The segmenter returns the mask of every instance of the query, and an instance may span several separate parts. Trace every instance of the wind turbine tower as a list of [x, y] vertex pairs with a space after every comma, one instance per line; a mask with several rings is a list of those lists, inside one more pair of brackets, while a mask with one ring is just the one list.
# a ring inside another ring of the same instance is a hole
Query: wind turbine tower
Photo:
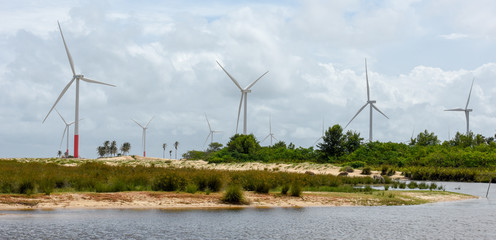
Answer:
[[273, 144], [272, 140], [274, 139], [278, 141], [280, 141], [276, 138], [275, 137], [271, 130], [271, 117], [269, 117], [269, 133], [262, 141], [262, 142], [266, 140], [266, 139], [270, 137], [270, 146], [271, 148]]
[[367, 101], [358, 111], [354, 116], [348, 123], [345, 127], [345, 129], [368, 104], [370, 108], [369, 133], [369, 142], [372, 142], [373, 140], [372, 129], [373, 113], [373, 109], [374, 109], [380, 113], [385, 117], [388, 119], [389, 119], [386, 115], [375, 106], [376, 100], [370, 100], [370, 94], [368, 78], [367, 66], [367, 62], [365, 58], [366, 81], [367, 85]]
[[239, 118], [240, 116], [241, 108], [243, 104], [243, 99], [244, 101], [244, 109], [243, 134], [246, 135], [247, 133], [247, 94], [251, 92], [251, 87], [259, 80], [265, 75], [269, 72], [268, 71], [263, 74], [258, 78], [247, 86], [248, 87], [242, 88], [241, 86], [236, 79], [229, 74], [222, 66], [217, 60], [218, 64], [238, 88], [240, 89], [241, 93], [241, 98], [238, 111], [238, 115], [236, 129], [236, 134], [238, 131]]
[[462, 108], [448, 109], [444, 111], [461, 111], [465, 112], [466, 122], [466, 133], [468, 137], [469, 131], [469, 113], [473, 111], [473, 109], [468, 109], [468, 106], [470, 101], [472, 88], [475, 80], [475, 78], [473, 78], [473, 79], [469, 93], [467, 101], [465, 108]]
[[59, 22], [57, 22], [64, 45], [68, 58], [73, 76], [72, 78], [62, 91], [55, 102], [43, 121], [43, 124], [48, 117], [59, 101], [74, 81], [76, 81], [76, 89], [75, 112], [75, 119], [74, 142], [74, 157], [77, 158], [79, 157], [78, 151], [79, 149], [79, 84], [80, 80], [87, 82], [111, 86], [116, 87], [113, 85], [93, 80], [89, 79], [85, 77], [81, 74], [76, 74], [72, 57], [70, 53], [67, 45], [65, 41], [63, 33]]
[[139, 123], [133, 119], [134, 122], [141, 127], [143, 131], [142, 134], [142, 139], [143, 153], [143, 157], [146, 157], [146, 131], [148, 126], [151, 121], [152, 121], [153, 117], [152, 117], [146, 125], [144, 126]]
[[66, 125], [64, 130], [60, 144], [60, 146], [62, 145], [64, 138], [64, 137], [67, 131], [67, 135], [66, 139], [67, 143], [66, 147], [66, 151], [65, 155], [68, 156], [69, 154], [69, 134], [70, 126], [76, 122], [72, 122], [68, 123], [57, 110], [58, 109], [55, 109], [58, 114], [65, 124]]
[[208, 119], [207, 115], [205, 112], [205, 116], [209, 129], [210, 132], [209, 132], [208, 136], [207, 136], [203, 146], [205, 146], [206, 143], [207, 142], [209, 137], [210, 137], [211, 141], [211, 145], [213, 141], [213, 137], [214, 133], [219, 133], [223, 131], [220, 131], [212, 130], [211, 126]]

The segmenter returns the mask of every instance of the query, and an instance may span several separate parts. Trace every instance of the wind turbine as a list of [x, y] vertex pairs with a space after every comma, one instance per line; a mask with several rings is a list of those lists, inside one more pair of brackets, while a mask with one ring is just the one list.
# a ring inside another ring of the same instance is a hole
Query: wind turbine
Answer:
[[143, 157], [146, 157], [146, 131], [148, 126], [151, 121], [152, 121], [153, 117], [152, 117], [146, 125], [144, 126], [139, 123], [133, 119], [133, 121], [143, 129], [142, 137], [143, 153]]
[[270, 146], [272, 146], [272, 140], [274, 139], [278, 141], [280, 141], [276, 138], [275, 137], [271, 130], [271, 117], [269, 117], [269, 133], [262, 141], [262, 142], [266, 140], [266, 139], [270, 137]]
[[369, 142], [372, 142], [373, 140], [372, 130], [373, 110], [374, 109], [380, 113], [385, 117], [388, 119], [389, 119], [386, 115], [375, 106], [376, 100], [370, 100], [370, 94], [368, 78], [367, 66], [367, 62], [365, 58], [366, 81], [367, 85], [367, 101], [359, 110], [354, 116], [348, 123], [345, 127], [346, 128], [356, 117], [368, 104], [370, 107], [370, 111], [369, 130]]
[[241, 109], [241, 108], [243, 104], [243, 98], [244, 100], [244, 115], [243, 130], [243, 134], [246, 135], [247, 133], [247, 94], [251, 92], [250, 88], [260, 79], [265, 75], [269, 72], [268, 71], [263, 74], [258, 78], [246, 87], [244, 88], [241, 87], [237, 80], [233, 77], [223, 68], [221, 64], [217, 61], [218, 64], [238, 88], [240, 89], [241, 93], [241, 98], [239, 106], [237, 122], [236, 129], [236, 134], [238, 131], [238, 127]]
[[60, 32], [64, 45], [68, 58], [73, 76], [69, 83], [66, 85], [48, 113], [43, 121], [43, 124], [48, 117], [59, 101], [74, 81], [76, 81], [76, 89], [75, 112], [75, 119], [74, 142], [74, 157], [77, 158], [79, 157], [78, 151], [79, 149], [79, 84], [80, 80], [87, 82], [111, 86], [116, 87], [113, 85], [109, 84], [89, 79], [84, 77], [84, 75], [75, 73], [74, 63], [63, 35], [61, 27], [59, 22], [57, 21]]
[[473, 111], [473, 109], [468, 109], [468, 106], [470, 101], [471, 93], [475, 78], [473, 78], [473, 79], [470, 90], [467, 101], [466, 105], [464, 109], [462, 108], [448, 109], [444, 111], [461, 111], [465, 112], [466, 120], [466, 129], [467, 127], [466, 133], [468, 136], [469, 132], [469, 113]]
[[324, 129], [324, 120], [323, 118], [322, 125], [322, 134], [316, 141], [313, 145], [316, 145], [322, 138], [323, 140], [324, 134], [325, 136]]
[[203, 146], [205, 146], [206, 142], [207, 142], [209, 137], [211, 138], [211, 145], [213, 141], [213, 137], [214, 133], [219, 133], [223, 131], [220, 131], [212, 130], [211, 126], [208, 120], [207, 114], [205, 112], [205, 116], [209, 129], [210, 132], [209, 132], [208, 136], [207, 136]]
[[69, 154], [69, 129], [71, 125], [75, 123], [76, 122], [69, 122], [71, 123], [66, 122], [66, 121], [58, 111], [59, 110], [55, 109], [58, 114], [65, 124], [66, 125], [64, 131], [62, 135], [61, 143], [59, 149], [63, 143], [64, 137], [67, 131], [67, 135], [66, 140], [67, 140], [66, 155], [67, 157]]

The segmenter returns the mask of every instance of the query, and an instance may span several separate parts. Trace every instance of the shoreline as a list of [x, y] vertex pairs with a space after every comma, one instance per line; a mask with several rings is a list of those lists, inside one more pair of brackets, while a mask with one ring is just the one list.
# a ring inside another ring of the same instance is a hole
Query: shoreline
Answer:
[[94, 193], [54, 193], [50, 195], [38, 194], [29, 196], [16, 194], [0, 194], [0, 211], [30, 210], [90, 209], [155, 209], [186, 210], [201, 209], [205, 210], [214, 209], [274, 208], [330, 207], [363, 206], [382, 206], [415, 205], [430, 203], [469, 200], [477, 197], [458, 193], [435, 191], [380, 191], [372, 193], [311, 192], [304, 192], [301, 197], [282, 196], [278, 193], [260, 194], [245, 191], [244, 196], [248, 203], [239, 205], [221, 202], [222, 192], [206, 194], [202, 192], [197, 193], [155, 192], [142, 191], [138, 192]]

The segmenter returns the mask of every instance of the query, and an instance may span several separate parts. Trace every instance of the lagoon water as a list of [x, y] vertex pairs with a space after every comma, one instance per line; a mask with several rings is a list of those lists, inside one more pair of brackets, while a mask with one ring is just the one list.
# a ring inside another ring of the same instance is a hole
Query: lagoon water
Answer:
[[442, 183], [446, 190], [470, 194], [483, 197], [479, 199], [455, 202], [429, 204], [414, 206], [365, 207], [327, 207], [252, 209], [230, 210], [102, 210], [0, 211], [0, 239], [171, 239], [346, 239], [496, 239], [496, 184], [491, 187], [489, 198], [485, 199], [487, 184], [475, 183]]

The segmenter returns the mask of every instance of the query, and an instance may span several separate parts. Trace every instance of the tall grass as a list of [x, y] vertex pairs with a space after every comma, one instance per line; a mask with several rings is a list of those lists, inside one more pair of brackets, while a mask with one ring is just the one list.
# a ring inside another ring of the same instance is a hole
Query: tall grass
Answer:
[[329, 175], [314, 175], [294, 173], [265, 171], [232, 171], [208, 170], [185, 168], [167, 168], [136, 166], [111, 166], [95, 162], [87, 162], [78, 166], [70, 167], [48, 163], [30, 162], [23, 163], [9, 160], [0, 160], [0, 193], [13, 193], [30, 194], [39, 193], [50, 194], [54, 192], [74, 191], [81, 192], [157, 191], [179, 191], [194, 192], [198, 191], [213, 192], [221, 191], [224, 185], [238, 185], [245, 190], [263, 193], [268, 193], [270, 189], [277, 189], [281, 187], [287, 192], [291, 192], [294, 183], [298, 183], [300, 189], [315, 188], [321, 187], [330, 189], [342, 186], [349, 186], [374, 184], [374, 180], [369, 177], [341, 177]]

